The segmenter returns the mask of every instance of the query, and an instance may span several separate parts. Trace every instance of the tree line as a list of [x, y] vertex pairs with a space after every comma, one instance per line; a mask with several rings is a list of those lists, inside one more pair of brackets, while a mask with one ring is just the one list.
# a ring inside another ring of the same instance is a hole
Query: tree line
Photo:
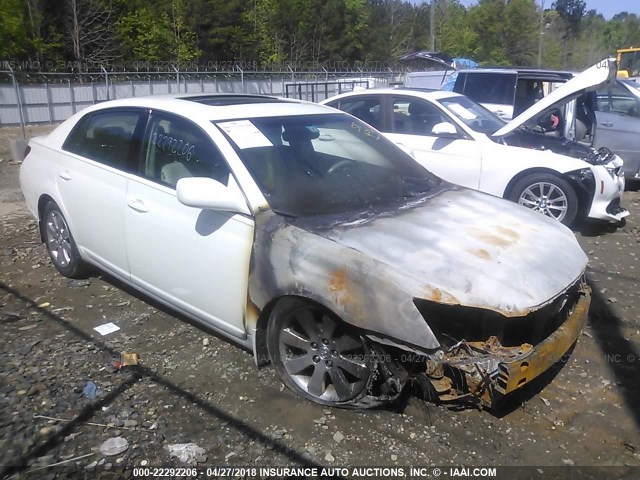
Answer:
[[336, 70], [361, 66], [380, 69], [392, 65], [404, 54], [433, 48], [451, 55], [472, 58], [485, 65], [542, 66], [552, 68], [584, 68], [623, 47], [640, 45], [640, 17], [634, 13], [623, 12], [608, 20], [594, 10], [587, 11], [584, 0], [482, 0], [470, 7], [465, 7], [457, 0], [436, 0], [420, 3], [396, 0], [168, 0], [161, 2], [146, 0], [0, 0], [0, 60], [8, 60], [21, 69], [58, 70], [82, 72], [98, 69], [101, 65], [111, 69], [170, 70], [170, 66], [231, 70], [235, 65], [248, 70], [271, 68], [318, 69], [323, 67]]

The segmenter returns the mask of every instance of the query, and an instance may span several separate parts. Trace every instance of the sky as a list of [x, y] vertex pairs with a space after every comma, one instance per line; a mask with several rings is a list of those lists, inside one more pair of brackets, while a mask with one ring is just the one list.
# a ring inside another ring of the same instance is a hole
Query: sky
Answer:
[[[625, 11], [640, 15], [640, 0], [586, 0], [587, 11], [593, 9], [602, 14], [606, 19], [610, 19], [616, 14]], [[461, 0], [461, 3], [466, 6], [478, 3], [477, 0]], [[550, 8], [550, 7], [554, 0], [545, 0], [545, 8]], [[536, 3], [540, 4], [542, 0], [536, 0]]]

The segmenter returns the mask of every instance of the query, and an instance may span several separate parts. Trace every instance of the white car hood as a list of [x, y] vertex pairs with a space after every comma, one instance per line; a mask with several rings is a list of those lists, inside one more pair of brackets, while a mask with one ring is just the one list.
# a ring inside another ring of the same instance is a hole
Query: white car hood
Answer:
[[577, 75], [526, 110], [493, 134], [494, 137], [498, 137], [508, 134], [551, 107], [561, 103], [567, 103], [582, 94], [588, 91], [600, 90], [603, 86], [616, 80], [617, 70], [617, 64], [615, 58], [609, 58], [599, 62], [583, 72]]

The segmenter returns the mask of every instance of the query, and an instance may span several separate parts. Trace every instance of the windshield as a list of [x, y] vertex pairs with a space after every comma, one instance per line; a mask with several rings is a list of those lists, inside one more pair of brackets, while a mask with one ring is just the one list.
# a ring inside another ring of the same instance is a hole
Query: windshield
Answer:
[[491, 135], [504, 126], [505, 122], [497, 116], [484, 107], [464, 96], [457, 96], [442, 99], [438, 101], [448, 110], [473, 130], [480, 133]]
[[419, 196], [431, 190], [442, 181], [430, 173], [404, 152], [367, 125], [345, 114], [335, 114], [256, 118], [215, 123], [227, 137], [256, 182], [273, 210], [284, 215], [302, 216], [352, 212], [379, 206], [406, 203], [408, 198]]

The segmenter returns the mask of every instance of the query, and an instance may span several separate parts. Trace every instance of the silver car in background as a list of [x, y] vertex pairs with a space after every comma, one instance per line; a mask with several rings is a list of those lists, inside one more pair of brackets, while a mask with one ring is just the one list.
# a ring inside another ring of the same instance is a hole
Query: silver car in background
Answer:
[[630, 80], [617, 80], [609, 89], [597, 92], [597, 99], [595, 113], [597, 123], [594, 140], [594, 148], [605, 146], [625, 160], [623, 170], [627, 179], [640, 179], [640, 84]]

